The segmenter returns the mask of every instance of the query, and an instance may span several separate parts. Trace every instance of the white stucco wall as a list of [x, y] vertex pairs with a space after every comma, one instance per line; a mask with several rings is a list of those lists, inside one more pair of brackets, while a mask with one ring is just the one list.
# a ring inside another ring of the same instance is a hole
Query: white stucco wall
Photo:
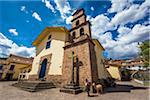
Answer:
[[[38, 69], [40, 65], [40, 58], [46, 55], [51, 54], [52, 54], [51, 62], [49, 63], [51, 63], [50, 66], [48, 73], [50, 75], [61, 75], [62, 73], [62, 66], [63, 62], [64, 50], [63, 48], [65, 44], [65, 40], [67, 35], [65, 34], [67, 33], [62, 32], [64, 33], [60, 32], [52, 32], [51, 34], [50, 32], [48, 36], [43, 39], [41, 43], [37, 46], [37, 54], [38, 54], [34, 59], [31, 72], [30, 71], [30, 75], [35, 74], [39, 73], [38, 72]], [[45, 49], [47, 40], [49, 35], [50, 35], [50, 33], [52, 37], [51, 46], [49, 49]]]
[[110, 76], [107, 70], [104, 66], [102, 61], [104, 60], [102, 53], [103, 51], [101, 47], [99, 47], [99, 43], [98, 45], [94, 40], [95, 45], [95, 49], [97, 61], [98, 73], [98, 77], [99, 79], [104, 78], [110, 77]]

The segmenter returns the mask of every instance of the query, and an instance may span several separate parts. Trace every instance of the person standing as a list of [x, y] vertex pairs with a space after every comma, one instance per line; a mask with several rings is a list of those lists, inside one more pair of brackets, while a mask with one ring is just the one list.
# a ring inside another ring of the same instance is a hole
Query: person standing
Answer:
[[92, 85], [92, 89], [93, 93], [94, 93], [98, 92], [96, 90], [96, 84], [94, 82]]
[[89, 94], [90, 90], [90, 83], [87, 78], [85, 81], [85, 88], [88, 96], [90, 96], [90, 92]]

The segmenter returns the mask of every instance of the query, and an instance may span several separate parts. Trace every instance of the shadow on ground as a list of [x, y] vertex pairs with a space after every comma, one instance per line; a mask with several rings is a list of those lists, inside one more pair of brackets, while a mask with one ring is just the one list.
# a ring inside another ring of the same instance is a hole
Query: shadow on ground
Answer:
[[117, 84], [116, 87], [110, 87], [105, 89], [104, 91], [105, 93], [118, 92], [131, 92], [131, 90], [141, 90], [147, 89], [149, 88], [145, 87], [139, 86], [141, 87], [131, 85], [127, 85]]

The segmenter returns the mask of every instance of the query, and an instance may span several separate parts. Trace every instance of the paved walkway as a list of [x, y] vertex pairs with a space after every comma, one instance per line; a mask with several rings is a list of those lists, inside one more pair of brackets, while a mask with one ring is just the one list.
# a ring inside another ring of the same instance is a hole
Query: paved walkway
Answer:
[[116, 88], [111, 88], [107, 89], [107, 93], [106, 93], [102, 95], [95, 95], [95, 97], [87, 97], [86, 93], [82, 93], [77, 95], [68, 94], [59, 92], [59, 88], [54, 89], [50, 89], [38, 92], [32, 93], [24, 91], [10, 85], [14, 82], [0, 82], [0, 100], [149, 100], [148, 97], [150, 94], [150, 92], [149, 94], [150, 89], [146, 89], [145, 87], [141, 87], [141, 85], [139, 85], [133, 82], [120, 82], [116, 83], [118, 84]]

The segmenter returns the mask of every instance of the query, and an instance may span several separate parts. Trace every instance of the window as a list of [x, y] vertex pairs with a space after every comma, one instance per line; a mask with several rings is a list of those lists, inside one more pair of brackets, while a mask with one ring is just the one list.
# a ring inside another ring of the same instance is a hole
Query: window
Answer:
[[127, 67], [130, 68], [130, 66]]
[[23, 75], [23, 78], [25, 78], [25, 75]]
[[2, 70], [3, 66], [4, 65], [0, 65], [0, 70]]
[[51, 44], [51, 40], [47, 42], [46, 45], [46, 49], [50, 48]]
[[75, 39], [76, 35], [75, 37], [76, 33], [74, 32], [72, 34], [72, 38]]
[[28, 71], [28, 74], [31, 70], [30, 68]]
[[51, 38], [51, 35], [49, 35], [48, 40], [52, 39]]
[[0, 79], [2, 79], [2, 73], [0, 73]]
[[71, 39], [71, 35], [69, 33], [68, 38], [69, 42]]
[[26, 73], [26, 70], [24, 70], [24, 73]]
[[48, 40], [48, 42], [46, 44], [46, 49], [50, 48], [51, 44], [51, 35], [49, 35]]
[[80, 25], [79, 24], [79, 20], [76, 21], [76, 26]]
[[10, 70], [14, 70], [15, 65], [11, 65], [10, 68]]
[[84, 35], [84, 29], [82, 27], [80, 30], [80, 36]]

